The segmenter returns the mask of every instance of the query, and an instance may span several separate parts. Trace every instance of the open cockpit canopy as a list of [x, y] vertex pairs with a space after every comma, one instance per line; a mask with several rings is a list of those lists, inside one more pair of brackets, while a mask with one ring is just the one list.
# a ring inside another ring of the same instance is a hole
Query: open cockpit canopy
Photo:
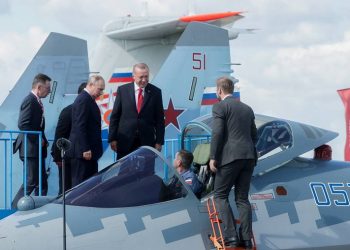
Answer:
[[[337, 133], [327, 130], [304, 124], [298, 122], [261, 115], [256, 115], [255, 121], [258, 131], [258, 140], [256, 144], [259, 159], [257, 166], [254, 171], [254, 175], [260, 175], [279, 167], [299, 156], [324, 144], [337, 137]], [[211, 132], [213, 119], [211, 113], [194, 120], [185, 125], [182, 131], [181, 142], [182, 147], [193, 152], [198, 144], [207, 143], [210, 141]]]

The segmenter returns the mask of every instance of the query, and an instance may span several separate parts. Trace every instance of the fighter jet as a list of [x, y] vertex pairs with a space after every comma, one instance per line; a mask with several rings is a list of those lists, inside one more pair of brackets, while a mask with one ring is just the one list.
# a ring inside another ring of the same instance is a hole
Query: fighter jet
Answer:
[[[139, 249], [141, 244], [144, 249], [214, 249], [213, 245], [208, 236], [213, 233], [207, 210], [207, 200], [213, 196], [210, 187], [204, 190], [201, 197], [197, 197], [161, 153], [149, 147], [141, 148], [106, 168], [93, 177], [66, 193], [67, 249]], [[319, 147], [338, 135], [333, 132], [288, 120], [256, 115], [259, 139], [256, 147], [260, 155], [251, 186], [250, 199], [254, 213], [253, 230], [257, 249], [348, 249], [350, 243], [346, 230], [350, 224], [348, 209], [349, 203], [348, 163], [331, 161], [328, 147]], [[46, 203], [39, 197], [28, 197], [30, 203], [22, 209], [28, 211], [18, 211], [0, 222], [0, 242], [4, 249], [62, 249], [62, 196], [57, 197], [46, 197]], [[183, 129], [182, 138], [182, 147], [193, 151], [206, 144], [211, 132], [211, 115], [206, 115], [188, 123]], [[314, 148], [317, 148], [314, 160], [297, 156]], [[202, 164], [201, 169], [208, 166], [202, 162], [210, 156], [201, 154], [202, 158], [195, 158], [195, 163]], [[202, 179], [206, 186], [211, 184]]]

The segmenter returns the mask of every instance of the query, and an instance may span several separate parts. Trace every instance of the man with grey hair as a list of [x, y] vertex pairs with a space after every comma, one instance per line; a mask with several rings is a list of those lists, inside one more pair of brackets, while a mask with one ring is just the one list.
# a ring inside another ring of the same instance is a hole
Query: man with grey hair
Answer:
[[98, 170], [97, 160], [103, 155], [101, 133], [101, 114], [98, 106], [95, 100], [97, 98], [102, 94], [105, 88], [105, 81], [100, 75], [92, 75], [89, 79], [85, 88], [76, 98], [72, 106], [72, 125], [69, 139], [72, 143], [72, 147], [68, 152], [68, 156], [72, 158], [71, 162], [72, 188], [94, 175]]
[[[234, 99], [232, 95], [234, 87], [231, 79], [227, 77], [222, 77], [216, 80], [217, 89], [216, 94], [220, 101], [214, 105], [212, 110], [213, 116], [213, 123], [210, 156], [210, 168], [212, 172], [216, 173], [214, 188], [214, 196], [221, 219], [223, 223], [223, 234], [226, 247], [236, 247], [239, 245], [248, 249], [252, 249], [252, 214], [251, 207], [248, 196], [251, 178], [257, 157], [256, 153], [255, 144], [257, 140], [257, 132], [253, 110], [247, 105]], [[235, 220], [228, 199], [230, 191], [234, 185], [235, 201], [240, 217], [239, 239], [237, 235]]]
[[148, 82], [149, 78], [149, 69], [146, 63], [139, 63], [134, 65], [133, 70], [133, 76], [134, 82], [118, 87], [117, 94], [110, 120], [109, 133], [108, 141], [113, 151], [117, 152], [117, 158], [119, 159], [135, 150], [139, 147], [145, 145], [153, 147], [159, 151], [161, 151], [164, 140], [164, 134], [165, 130], [164, 123], [164, 114], [162, 96], [161, 90]]
[[[60, 138], [64, 138], [68, 139], [70, 135], [72, 124], [72, 109], [73, 103], [62, 109], [62, 110], [59, 116], [56, 128], [55, 133], [54, 141], [52, 145], [51, 152], [52, 157], [58, 168], [59, 172], [59, 190], [58, 195], [62, 194], [62, 161], [60, 149], [56, 146], [57, 142]], [[65, 182], [65, 186], [64, 190], [68, 190], [71, 189], [71, 164], [69, 159], [65, 159], [65, 174], [64, 178]], [[78, 91], [79, 95], [86, 87], [86, 81], [80, 84]]]

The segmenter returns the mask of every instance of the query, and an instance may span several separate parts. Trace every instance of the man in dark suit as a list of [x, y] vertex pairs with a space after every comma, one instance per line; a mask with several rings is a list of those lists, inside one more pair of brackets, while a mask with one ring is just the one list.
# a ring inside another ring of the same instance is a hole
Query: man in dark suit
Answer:
[[228, 199], [230, 191], [235, 185], [235, 201], [240, 217], [240, 244], [247, 249], [252, 249], [252, 214], [251, 207], [248, 196], [251, 178], [256, 161], [256, 155], [255, 144], [257, 140], [257, 132], [253, 110], [247, 105], [241, 102], [235, 100], [232, 96], [234, 86], [232, 81], [226, 77], [222, 77], [217, 80], [217, 96], [221, 101], [213, 106], [213, 123], [210, 156], [210, 169], [216, 173], [214, 188], [214, 196], [223, 224], [223, 233], [225, 244], [230, 247], [236, 247], [239, 243], [236, 230], [235, 220]]
[[95, 99], [100, 96], [105, 88], [105, 81], [100, 75], [92, 75], [89, 79], [86, 87], [76, 98], [72, 106], [72, 125], [69, 140], [71, 141], [72, 145], [71, 149], [67, 152], [67, 155], [72, 158], [71, 162], [72, 188], [94, 175], [98, 170], [98, 160], [103, 154], [102, 148], [101, 129], [101, 113]]
[[117, 152], [117, 159], [121, 158], [143, 145], [151, 146], [160, 151], [164, 142], [164, 114], [161, 90], [148, 82], [149, 78], [149, 68], [145, 63], [140, 63], [133, 66], [133, 74], [134, 82], [130, 84], [126, 84], [118, 88], [116, 98], [110, 120], [109, 133], [108, 141], [113, 151]]
[[[62, 192], [62, 162], [61, 153], [59, 149], [56, 144], [58, 139], [62, 138], [69, 139], [72, 123], [72, 103], [62, 110], [59, 116], [58, 121], [55, 132], [55, 136], [54, 141], [51, 148], [51, 154], [55, 163], [58, 167], [59, 173], [59, 196]], [[70, 159], [65, 158], [65, 190], [72, 188], [71, 181], [71, 164]], [[78, 90], [78, 94], [80, 94], [86, 86], [86, 81], [79, 86]]]
[[[30, 195], [34, 189], [35, 195], [39, 195], [39, 169], [41, 169], [42, 183], [41, 195], [47, 195], [47, 177], [45, 165], [45, 159], [47, 155], [47, 150], [48, 142], [44, 133], [45, 127], [44, 108], [41, 99], [46, 97], [50, 92], [50, 84], [51, 78], [43, 74], [39, 74], [35, 76], [32, 85], [32, 91], [26, 96], [21, 105], [18, 122], [18, 128], [22, 131], [38, 131], [42, 132], [42, 141], [39, 142], [39, 137], [37, 134], [28, 134], [27, 137], [26, 150], [25, 147], [25, 135], [22, 133], [19, 134], [14, 143], [14, 153], [19, 150], [20, 159], [27, 163], [26, 168], [26, 192], [24, 195], [24, 185], [22, 184], [12, 203], [12, 208], [17, 208], [17, 204], [20, 198], [21, 198], [25, 195]], [[39, 166], [39, 143], [40, 143], [42, 151], [41, 160], [41, 166]]]

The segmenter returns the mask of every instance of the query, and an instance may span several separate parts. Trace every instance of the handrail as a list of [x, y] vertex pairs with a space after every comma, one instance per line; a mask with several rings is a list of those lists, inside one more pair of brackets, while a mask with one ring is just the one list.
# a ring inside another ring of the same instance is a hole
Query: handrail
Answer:
[[[24, 154], [23, 177], [23, 183], [26, 183], [27, 177], [26, 178], [27, 158], [27, 138], [28, 134], [33, 135], [38, 135], [39, 142], [43, 141], [42, 140], [42, 131], [29, 131], [7, 130], [0, 130], [0, 134], [9, 134], [9, 138], [0, 138], [0, 142], [2, 141], [4, 144], [4, 177], [3, 175], [4, 181], [4, 208], [7, 209], [8, 207], [7, 203], [8, 199], [8, 194], [7, 190], [8, 184], [10, 187], [9, 196], [9, 200], [12, 201], [13, 175], [13, 143], [15, 140], [13, 134], [24, 134]], [[7, 167], [8, 159], [7, 161], [8, 153], [8, 143], [10, 143], [10, 165], [9, 167], [10, 171], [9, 178], [10, 176], [9, 185], [7, 178], [8, 178]], [[41, 158], [42, 153], [41, 142], [38, 146], [39, 152], [38, 154], [39, 158], [39, 168], [40, 168], [42, 167], [42, 156]], [[39, 196], [41, 196], [42, 177], [40, 169], [39, 170]], [[24, 184], [24, 193], [26, 193], [27, 188]]]
[[[7, 209], [10, 207], [9, 205], [13, 199], [13, 155], [13, 143], [15, 140], [15, 135], [24, 134], [24, 153], [23, 172], [22, 184], [26, 183], [27, 154], [27, 135], [39, 135], [39, 142], [42, 140], [42, 131], [28, 131], [6, 130], [0, 130], [0, 134], [7, 134], [8, 138], [0, 137], [0, 147], [3, 145], [4, 150], [1, 153], [1, 147], [0, 150], [0, 156], [3, 152], [4, 156], [3, 158], [4, 168], [2, 172], [0, 164], [0, 179], [3, 173], [4, 184], [3, 187], [3, 201], [0, 200], [0, 209]], [[174, 159], [176, 152], [181, 149], [181, 134], [176, 138], [170, 139], [166, 139], [162, 150], [163, 154], [166, 159]], [[208, 136], [203, 136], [189, 135], [185, 137], [186, 148], [190, 150], [191, 142], [198, 142], [200, 143], [208, 141]], [[39, 173], [39, 196], [43, 195], [41, 192], [42, 184], [42, 171], [38, 171]], [[41, 143], [39, 143], [39, 162], [39, 166], [42, 166], [42, 152]], [[113, 152], [112, 158], [114, 162], [117, 154]], [[26, 193], [27, 186], [24, 184], [24, 193]], [[103, 143], [107, 141], [107, 139], [102, 139]], [[48, 141], [53, 141], [53, 139], [48, 139]]]

